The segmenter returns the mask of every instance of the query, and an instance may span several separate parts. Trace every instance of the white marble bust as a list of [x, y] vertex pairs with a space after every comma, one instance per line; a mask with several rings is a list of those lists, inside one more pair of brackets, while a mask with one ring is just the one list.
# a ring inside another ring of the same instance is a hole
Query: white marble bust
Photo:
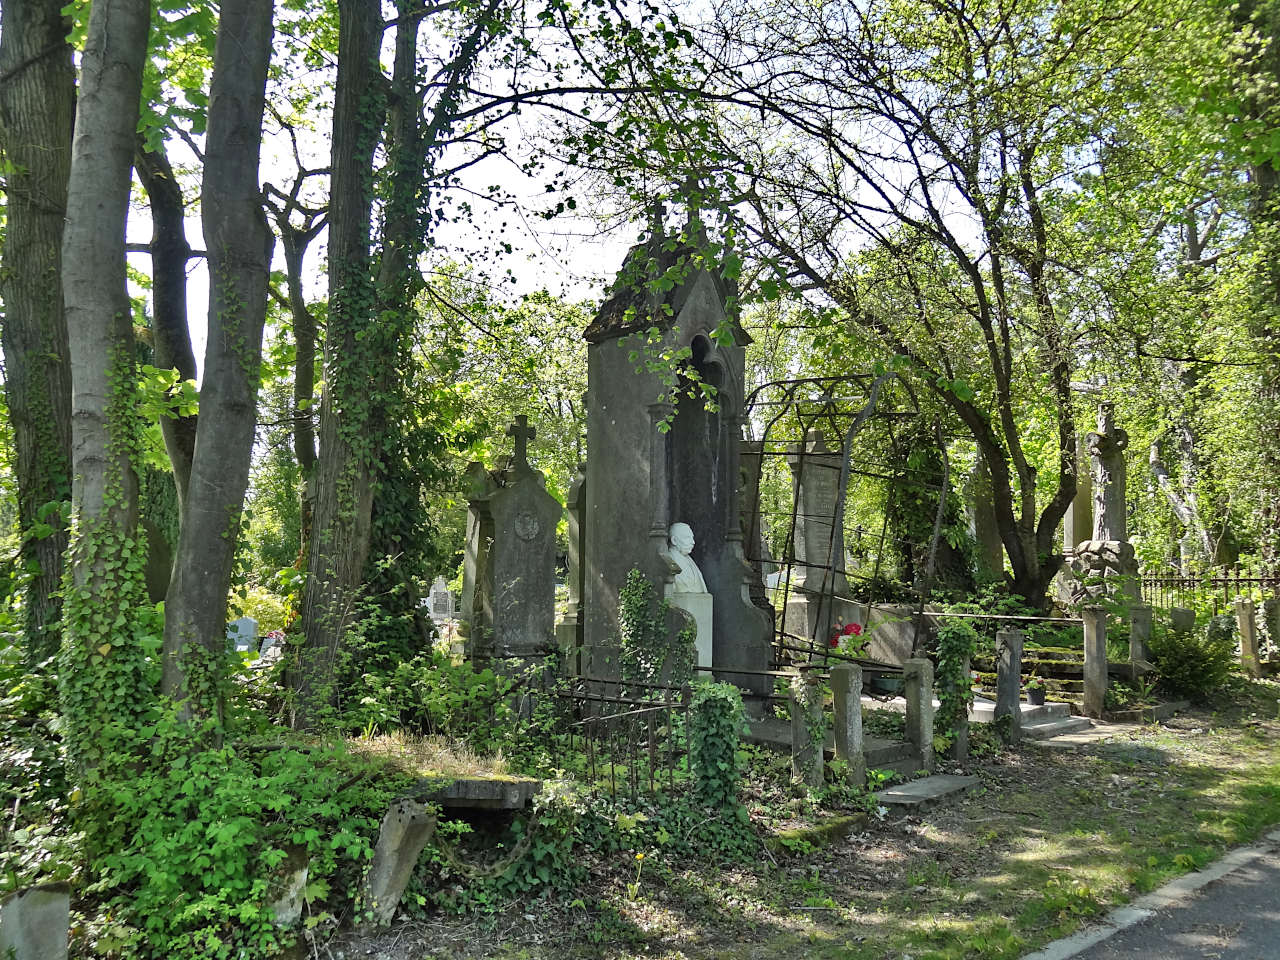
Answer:
[[672, 593], [690, 593], [707, 594], [708, 590], [702, 574], [690, 555], [695, 543], [693, 532], [687, 524], [680, 522], [671, 524], [668, 534], [669, 542], [668, 556], [679, 569], [672, 584]]

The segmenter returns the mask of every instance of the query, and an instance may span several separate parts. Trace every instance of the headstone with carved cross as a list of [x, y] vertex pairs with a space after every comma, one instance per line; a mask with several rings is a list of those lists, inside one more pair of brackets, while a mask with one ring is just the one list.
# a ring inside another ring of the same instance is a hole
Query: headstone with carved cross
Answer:
[[528, 463], [528, 444], [537, 434], [522, 414], [506, 432], [514, 441], [514, 452], [505, 470], [490, 472], [477, 463], [470, 467], [469, 515], [464, 567], [463, 605], [458, 615], [468, 621], [467, 652], [475, 660], [533, 659], [553, 652], [556, 648], [554, 614], [556, 530], [563, 508], [545, 489], [545, 478]]

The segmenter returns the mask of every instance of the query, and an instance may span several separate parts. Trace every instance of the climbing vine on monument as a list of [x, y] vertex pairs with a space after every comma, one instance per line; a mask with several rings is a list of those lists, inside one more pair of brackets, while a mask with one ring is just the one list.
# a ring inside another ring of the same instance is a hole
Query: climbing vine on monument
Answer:
[[667, 617], [670, 607], [666, 599], [658, 601], [653, 586], [639, 570], [632, 568], [619, 595], [619, 622], [622, 674], [624, 680], [643, 683], [666, 683], [674, 687], [685, 686], [691, 681], [696, 653], [695, 647], [696, 629], [691, 623], [672, 635], [667, 628]]

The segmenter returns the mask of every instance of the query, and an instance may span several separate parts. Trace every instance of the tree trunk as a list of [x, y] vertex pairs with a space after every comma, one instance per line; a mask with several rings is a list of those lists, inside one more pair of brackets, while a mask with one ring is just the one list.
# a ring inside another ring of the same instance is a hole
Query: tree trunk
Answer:
[[226, 606], [255, 432], [262, 340], [273, 238], [262, 207], [258, 173], [266, 79], [272, 44], [272, 0], [222, 0], [211, 87], [202, 192], [202, 210], [210, 277], [209, 325], [197, 442], [166, 608], [162, 691], [182, 705], [183, 716], [221, 721], [220, 692], [227, 664]]
[[320, 415], [319, 455], [314, 475], [316, 495], [306, 581], [301, 612], [304, 637], [298, 660], [288, 671], [288, 684], [294, 692], [294, 723], [304, 728], [316, 725], [318, 714], [333, 698], [333, 662], [339, 643], [348, 626], [361, 582], [370, 541], [374, 458], [378, 453], [367, 430], [371, 406], [369, 372], [373, 366], [363, 334], [374, 321], [370, 250], [373, 154], [381, 129], [383, 79], [377, 61], [383, 26], [378, 4], [372, 0], [339, 0], [339, 45], [333, 125], [329, 219], [329, 311], [324, 344], [325, 386]]
[[74, 532], [68, 560], [71, 570], [64, 601], [65, 638], [59, 677], [63, 711], [68, 723], [68, 751], [75, 766], [93, 765], [109, 750], [113, 732], [126, 727], [146, 703], [142, 648], [132, 628], [145, 593], [137, 534], [137, 482], [133, 462], [137, 452], [134, 355], [131, 307], [126, 285], [125, 233], [142, 77], [151, 13], [148, 0], [116, 0], [92, 6], [84, 51], [67, 196], [67, 213], [62, 250], [63, 284], [72, 374], [72, 456]]
[[69, 540], [61, 509], [53, 506], [71, 498], [71, 367], [62, 293], [61, 254], [75, 106], [75, 78], [61, 0], [6, 0], [0, 13], [0, 150], [7, 165], [7, 219], [0, 261], [0, 296], [4, 303], [4, 320], [0, 326], [7, 405], [14, 434], [19, 523], [23, 536], [19, 560], [29, 575], [24, 591], [26, 659], [33, 668], [57, 652], [63, 555]]
[[[137, 171], [149, 198], [153, 229], [151, 245], [154, 342], [155, 366], [160, 369], [175, 369], [182, 380], [196, 380], [197, 372], [188, 325], [186, 267], [193, 254], [185, 235], [184, 221], [185, 211], [182, 194], [163, 148], [147, 151], [140, 138], [135, 159]], [[185, 505], [195, 447], [197, 416], [161, 418], [160, 426], [176, 481], [180, 511]]]

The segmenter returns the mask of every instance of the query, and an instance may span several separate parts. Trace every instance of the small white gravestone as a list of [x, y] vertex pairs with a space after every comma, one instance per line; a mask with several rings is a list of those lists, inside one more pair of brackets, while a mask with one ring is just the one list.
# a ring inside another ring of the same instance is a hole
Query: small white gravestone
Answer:
[[438, 577], [433, 581], [429, 595], [429, 603], [430, 615], [435, 622], [453, 619], [456, 614], [454, 598], [443, 577]]
[[242, 617], [227, 624], [227, 638], [237, 653], [250, 652], [256, 654], [258, 650], [258, 622], [252, 617]]
[[713, 666], [713, 597], [708, 591], [702, 574], [690, 555], [695, 542], [691, 528], [685, 522], [672, 523], [668, 534], [669, 544], [667, 555], [678, 570], [667, 590], [667, 598], [672, 606], [683, 610], [690, 614], [696, 624], [696, 666]]

